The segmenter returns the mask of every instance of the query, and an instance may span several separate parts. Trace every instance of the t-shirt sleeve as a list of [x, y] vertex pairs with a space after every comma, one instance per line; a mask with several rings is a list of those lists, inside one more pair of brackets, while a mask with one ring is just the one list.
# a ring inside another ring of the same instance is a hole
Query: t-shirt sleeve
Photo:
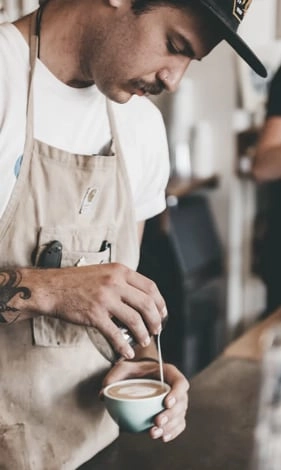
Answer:
[[275, 74], [271, 82], [269, 89], [269, 93], [267, 107], [267, 117], [276, 116], [281, 116], [281, 65]]
[[141, 157], [142, 165], [142, 180], [138, 187], [138, 192], [136, 195], [136, 217], [137, 221], [141, 221], [149, 219], [162, 212], [166, 206], [166, 188], [168, 181], [170, 170], [168, 145], [166, 131], [162, 116], [159, 110], [155, 109], [152, 118], [148, 122], [145, 139], [142, 138], [142, 142], [139, 148], [142, 153]]
[[161, 113], [158, 107], [147, 98], [134, 96], [125, 104], [112, 103], [113, 107], [119, 143], [124, 159], [131, 188], [135, 215], [137, 222], [144, 221], [162, 212], [166, 206], [166, 200], [165, 195], [170, 171], [170, 167], [168, 147], [166, 131], [164, 121]]

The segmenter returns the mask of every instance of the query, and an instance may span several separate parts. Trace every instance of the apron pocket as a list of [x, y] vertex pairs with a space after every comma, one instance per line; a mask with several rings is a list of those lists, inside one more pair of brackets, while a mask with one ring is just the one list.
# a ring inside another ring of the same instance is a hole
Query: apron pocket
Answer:
[[28, 463], [26, 455], [26, 447], [24, 429], [24, 424], [18, 423], [10, 426], [0, 425], [0, 470], [30, 470], [30, 466]]
[[[81, 266], [96, 264], [106, 263], [110, 262], [113, 247], [114, 231], [113, 227], [108, 228], [101, 226], [93, 228], [93, 227], [78, 228], [71, 226], [50, 228], [42, 227], [39, 234], [38, 247], [36, 257], [37, 261], [42, 252], [49, 244], [55, 240], [61, 241], [62, 249], [61, 267], [66, 267], [77, 266], [77, 270]], [[87, 329], [83, 326], [75, 325], [53, 317], [40, 316], [32, 320], [33, 338], [35, 345], [47, 347], [72, 347], [77, 345], [89, 335]], [[96, 339], [99, 339], [97, 347], [100, 350], [106, 347], [103, 337], [96, 329], [95, 334], [91, 337], [91, 341], [96, 345]], [[103, 343], [103, 348], [98, 346]]]
[[91, 226], [80, 228], [71, 226], [61, 227], [41, 227], [39, 234], [37, 251], [34, 264], [37, 265], [38, 260], [43, 250], [54, 240], [58, 240], [62, 245], [62, 252], [61, 267], [65, 267], [85, 265], [98, 264], [109, 262], [114, 260], [115, 252], [115, 230], [113, 225], [108, 227], [104, 226]]

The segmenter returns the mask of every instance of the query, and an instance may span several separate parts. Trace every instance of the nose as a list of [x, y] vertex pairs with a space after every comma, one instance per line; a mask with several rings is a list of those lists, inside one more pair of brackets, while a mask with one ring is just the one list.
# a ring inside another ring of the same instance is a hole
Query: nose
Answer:
[[165, 67], [160, 70], [157, 75], [157, 78], [162, 81], [167, 91], [171, 92], [175, 92], [178, 87], [181, 80], [191, 61], [191, 58], [183, 58], [185, 59], [169, 67]]

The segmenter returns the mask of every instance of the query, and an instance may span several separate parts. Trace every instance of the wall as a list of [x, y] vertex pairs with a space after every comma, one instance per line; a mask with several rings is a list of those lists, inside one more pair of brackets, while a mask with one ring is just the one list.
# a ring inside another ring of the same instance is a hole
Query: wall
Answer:
[[[248, 90], [244, 83], [250, 80], [248, 76], [257, 81], [260, 89], [262, 88], [256, 74], [240, 59], [226, 43], [222, 43], [207, 57], [200, 63], [195, 63], [190, 66], [186, 74], [192, 81], [193, 96], [182, 100], [182, 109], [192, 106], [192, 125], [196, 125], [201, 120], [211, 123], [213, 135], [213, 147], [211, 153], [214, 157], [214, 171], [220, 175], [220, 187], [208, 193], [214, 215], [225, 251], [228, 281], [228, 289], [226, 315], [229, 339], [236, 335], [237, 330], [245, 328], [259, 316], [265, 306], [265, 291], [262, 282], [251, 274], [251, 243], [253, 219], [255, 212], [255, 185], [250, 181], [238, 179], [235, 174], [236, 156], [236, 132], [235, 128], [238, 115], [250, 120], [250, 115], [237, 113], [237, 108], [245, 107]], [[254, 0], [239, 31], [249, 45], [265, 59], [266, 64], [274, 69], [281, 60], [281, 50], [275, 49], [272, 44], [276, 44], [276, 12], [278, 0]], [[171, 100], [176, 99], [169, 96], [158, 100], [157, 103], [163, 112], [167, 125], [171, 130]], [[263, 93], [267, 90], [264, 84]]]

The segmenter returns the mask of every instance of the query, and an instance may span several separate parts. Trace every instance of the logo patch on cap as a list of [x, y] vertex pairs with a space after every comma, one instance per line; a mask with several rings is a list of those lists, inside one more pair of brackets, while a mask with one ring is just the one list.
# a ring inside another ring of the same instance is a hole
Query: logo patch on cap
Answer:
[[238, 20], [240, 22], [243, 20], [244, 16], [250, 5], [252, 0], [234, 0], [233, 7], [233, 14]]

